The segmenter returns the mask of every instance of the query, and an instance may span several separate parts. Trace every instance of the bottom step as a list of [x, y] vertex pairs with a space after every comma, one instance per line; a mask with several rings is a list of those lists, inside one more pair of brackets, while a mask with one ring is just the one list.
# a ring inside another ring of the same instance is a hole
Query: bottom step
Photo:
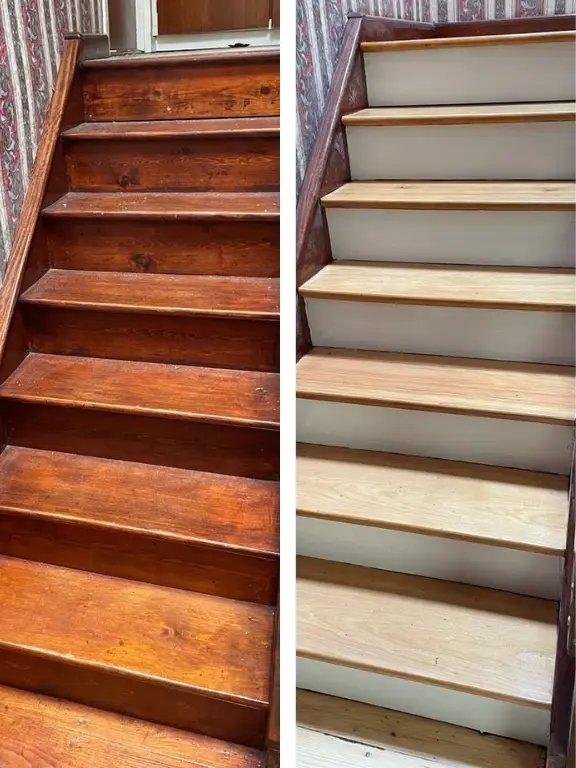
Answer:
[[518, 741], [483, 735], [474, 731], [368, 705], [300, 690], [297, 696], [297, 768], [411, 768], [445, 768], [544, 768], [544, 750]]
[[187, 732], [165, 727], [61, 700], [38, 695], [6, 687], [0, 687], [0, 767], [5, 768], [143, 768], [196, 768], [260, 768], [263, 759], [258, 751]]

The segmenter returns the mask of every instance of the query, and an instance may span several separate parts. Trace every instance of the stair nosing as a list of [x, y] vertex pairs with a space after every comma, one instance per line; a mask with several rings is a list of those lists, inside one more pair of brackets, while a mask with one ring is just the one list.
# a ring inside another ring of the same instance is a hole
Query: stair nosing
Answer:
[[[62, 132], [61, 137], [67, 141], [119, 141], [142, 140], [150, 141], [182, 138], [186, 139], [245, 138], [274, 138], [280, 135], [280, 122], [278, 117], [255, 117], [235, 118], [191, 119], [165, 120], [162, 131], [147, 131], [145, 126], [156, 125], [161, 121], [149, 120], [119, 121], [83, 122]], [[269, 122], [273, 121], [278, 124], [274, 126], [258, 126], [258, 122]], [[216, 124], [208, 130], [199, 126], [203, 123], [212, 123]], [[229, 122], [245, 123], [244, 127], [230, 127]], [[120, 130], [121, 125], [129, 130]], [[97, 130], [92, 126], [98, 126]]]
[[233, 50], [225, 49], [170, 52], [159, 52], [118, 56], [113, 56], [97, 59], [89, 59], [81, 63], [82, 69], [95, 71], [113, 69], [121, 69], [140, 68], [147, 65], [156, 67], [173, 66], [192, 64], [231, 63], [256, 61], [260, 62], [280, 59], [280, 46], [273, 46]]

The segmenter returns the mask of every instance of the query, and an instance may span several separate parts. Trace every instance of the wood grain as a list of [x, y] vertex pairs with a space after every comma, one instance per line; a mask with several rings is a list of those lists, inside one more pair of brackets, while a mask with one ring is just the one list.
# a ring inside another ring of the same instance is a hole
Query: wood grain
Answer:
[[487, 308], [500, 309], [574, 312], [576, 308], [576, 277], [573, 270], [504, 267], [390, 263], [377, 262], [338, 261], [328, 265], [299, 289], [306, 298], [387, 303]]
[[161, 0], [158, 4], [158, 26], [159, 34], [185, 34], [242, 29], [267, 28], [269, 20], [269, 0]]
[[574, 372], [570, 367], [431, 356], [316, 348], [299, 362], [297, 374], [297, 396], [302, 398], [473, 415], [477, 416], [572, 425], [575, 415]]
[[556, 606], [552, 602], [454, 583], [299, 557], [297, 591], [297, 652], [299, 656], [439, 686], [496, 699], [542, 708], [550, 707], [556, 635]]
[[527, 471], [394, 454], [310, 445], [299, 445], [297, 455], [297, 510], [299, 515], [340, 522], [456, 539], [559, 556], [564, 556], [568, 508], [568, 484], [566, 478]]
[[570, 43], [576, 41], [576, 32], [569, 30], [565, 31], [545, 32], [532, 32], [520, 34], [492, 35], [487, 34], [467, 37], [436, 37], [418, 40], [402, 40], [378, 42], [363, 42], [360, 47], [364, 53], [384, 52], [398, 50], [415, 50], [442, 49], [464, 47], [481, 47], [490, 46]]
[[99, 144], [103, 141], [115, 140], [154, 139], [212, 138], [238, 138], [257, 137], [280, 138], [280, 117], [239, 117], [216, 119], [152, 121], [114, 122], [87, 122], [71, 127], [62, 133], [62, 137], [68, 142], [79, 141], [93, 141]]
[[240, 372], [189, 366], [176, 366], [32, 353], [12, 376], [8, 378], [0, 389], [0, 399], [19, 402], [57, 405], [61, 407], [84, 408], [131, 414], [217, 423], [266, 429], [279, 429], [278, 375], [248, 371]]
[[354, 182], [346, 184], [322, 198], [323, 205], [328, 208], [422, 209], [435, 210], [530, 210], [571, 211], [576, 208], [576, 195], [573, 182], [389, 182], [375, 181], [371, 182]]

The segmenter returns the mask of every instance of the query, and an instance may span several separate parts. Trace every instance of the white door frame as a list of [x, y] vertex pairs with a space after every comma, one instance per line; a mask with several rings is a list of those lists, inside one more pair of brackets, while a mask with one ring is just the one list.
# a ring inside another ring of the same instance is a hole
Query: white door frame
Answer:
[[157, 0], [135, 0], [136, 36], [136, 44], [138, 49], [147, 53], [154, 51], [154, 43], [157, 32]]

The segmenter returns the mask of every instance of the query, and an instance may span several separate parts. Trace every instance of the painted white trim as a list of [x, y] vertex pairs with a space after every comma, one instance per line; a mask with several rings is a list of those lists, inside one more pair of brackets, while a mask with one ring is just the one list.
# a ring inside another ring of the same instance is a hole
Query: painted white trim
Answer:
[[299, 442], [346, 447], [456, 460], [568, 475], [570, 471], [574, 435], [572, 427], [545, 423], [488, 418], [427, 411], [408, 410], [334, 402], [298, 399], [296, 409], [297, 434]]
[[546, 745], [549, 725], [550, 710], [532, 707], [457, 691], [448, 688], [415, 682], [298, 657], [296, 667], [297, 687], [408, 713], [534, 744]]
[[100, 3], [101, 17], [101, 33], [109, 36], [110, 32], [109, 19], [109, 13], [108, 0], [96, 0], [96, 2]]
[[152, 11], [151, 0], [134, 0], [135, 4], [136, 26], [136, 41], [137, 49], [150, 54], [154, 49]]
[[227, 48], [239, 42], [248, 44], [252, 47], [265, 46], [276, 46], [280, 44], [280, 33], [278, 29], [261, 29], [259, 30], [244, 30], [184, 35], [161, 35], [155, 38], [155, 51], [162, 52], [184, 50], [197, 50], [221, 48]]
[[469, 584], [554, 600], [560, 599], [563, 559], [549, 555], [481, 544], [454, 539], [398, 531], [370, 526], [356, 525], [298, 515], [297, 523], [297, 553], [315, 558]]

